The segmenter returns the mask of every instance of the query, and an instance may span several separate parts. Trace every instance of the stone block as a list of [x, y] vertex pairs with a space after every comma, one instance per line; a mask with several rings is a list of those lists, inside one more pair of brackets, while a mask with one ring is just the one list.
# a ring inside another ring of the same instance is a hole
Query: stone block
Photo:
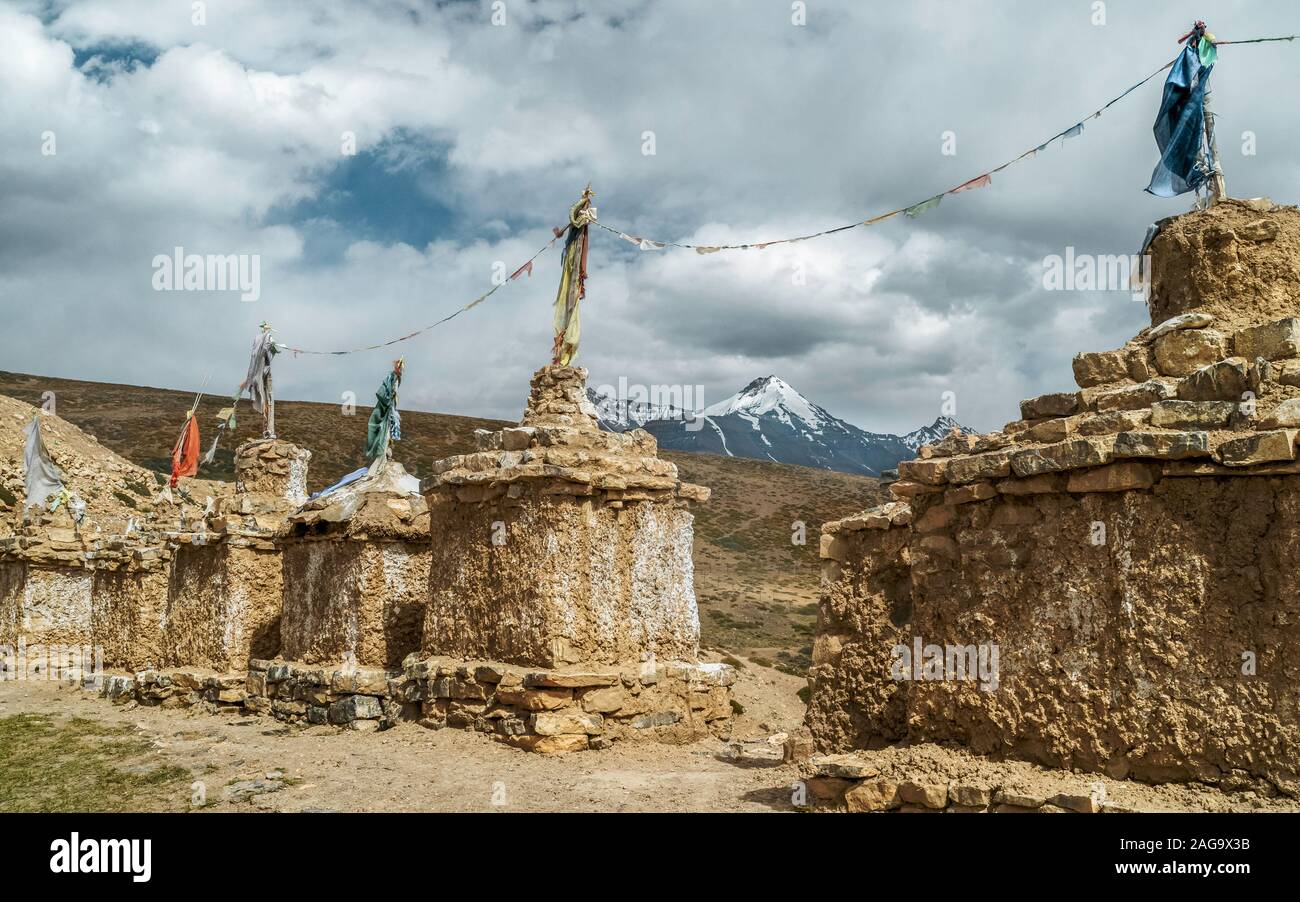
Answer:
[[[1050, 419], [1036, 424], [1024, 432], [1024, 440], [1031, 442], [1044, 443], [1053, 443], [1065, 440], [1074, 431], [1075, 423], [1073, 417]], [[1004, 473], [991, 475], [1007, 475]], [[952, 469], [950, 465], [950, 474]]]
[[897, 481], [889, 484], [889, 491], [896, 497], [911, 499], [929, 494], [933, 494], [942, 490], [941, 486], [935, 485], [926, 485], [921, 483], [906, 481]]
[[998, 494], [997, 489], [989, 481], [960, 486], [946, 491], [944, 495], [944, 504], [952, 506], [984, 500], [994, 497]]
[[1053, 493], [1063, 491], [1063, 486], [1060, 477], [1049, 473], [1045, 473], [1024, 478], [1015, 478], [1003, 480], [995, 484], [1000, 494], [1016, 496]]
[[389, 674], [386, 670], [375, 668], [355, 668], [357, 669], [335, 671], [330, 674], [329, 686], [331, 691], [340, 694], [357, 694], [382, 696], [387, 694]]
[[916, 521], [914, 528], [919, 533], [933, 532], [946, 529], [955, 522], [956, 514], [954, 507], [945, 504], [931, 507]]
[[621, 685], [593, 689], [581, 694], [580, 703], [583, 709], [588, 712], [602, 714], [612, 714], [618, 712], [622, 712], [627, 714], [636, 713], [636, 698]]
[[572, 704], [573, 694], [571, 689], [549, 688], [530, 689], [516, 688], [497, 687], [495, 698], [498, 703], [522, 709], [526, 711], [549, 711], [561, 709]]
[[1208, 457], [1210, 453], [1208, 433], [1202, 431], [1192, 432], [1141, 432], [1134, 431], [1120, 433], [1116, 436], [1113, 451], [1115, 458], [1154, 458], [1168, 460], [1175, 460], [1196, 457]]
[[351, 695], [336, 701], [329, 706], [328, 717], [331, 724], [346, 724], [355, 720], [376, 719], [382, 717], [383, 711], [379, 699], [368, 695]]
[[1016, 475], [1022, 477], [1094, 466], [1104, 465], [1112, 460], [1114, 439], [1105, 435], [1071, 440], [1038, 448], [1026, 449], [1016, 453], [1012, 460], [1012, 468]]
[[1246, 359], [1238, 357], [1223, 360], [1197, 370], [1180, 383], [1176, 392], [1178, 400], [1191, 401], [1240, 401], [1243, 395], [1249, 388]]
[[1076, 382], [1081, 388], [1090, 387], [1127, 380], [1129, 376], [1129, 365], [1128, 354], [1123, 350], [1097, 352], [1085, 352], [1077, 354], [1073, 360], [1073, 371]]
[[946, 482], [946, 469], [948, 461], [944, 459], [934, 459], [930, 460], [912, 460], [899, 462], [898, 469], [901, 480], [919, 483], [926, 485], [941, 485]]
[[511, 736], [505, 740], [512, 746], [541, 754], [555, 755], [566, 754], [587, 749], [589, 745], [589, 737], [585, 734], [562, 734], [547, 736], [535, 734]]
[[879, 771], [876, 766], [853, 753], [842, 753], [838, 754], [812, 756], [809, 763], [819, 775], [855, 780], [878, 776]]
[[1064, 417], [1076, 413], [1079, 409], [1079, 399], [1077, 393], [1067, 392], [1047, 394], [1021, 401], [1020, 407], [1022, 420], [1030, 420], [1057, 417]]
[[1274, 367], [1274, 377], [1279, 384], [1295, 387], [1300, 387], [1300, 362], [1291, 361], [1287, 361]]
[[897, 791], [898, 797], [902, 802], [922, 806], [929, 809], [941, 809], [946, 806], [948, 799], [948, 787], [946, 782], [939, 782], [904, 780], [898, 784]]
[[898, 794], [898, 785], [894, 780], [884, 777], [876, 777], [863, 780], [846, 792], [844, 798], [847, 809], [852, 813], [862, 813], [889, 810], [897, 807], [903, 803]]
[[1211, 315], [1201, 312], [1187, 312], [1164, 320], [1145, 333], [1144, 338], [1149, 343], [1153, 342], [1165, 335], [1181, 330], [1205, 328], [1213, 324], [1215, 318]]
[[1218, 361], [1227, 356], [1227, 338], [1219, 331], [1208, 329], [1179, 330], [1166, 334], [1152, 343], [1159, 372], [1169, 376], [1186, 376], [1202, 367]]
[[1294, 398], [1283, 401], [1268, 414], [1260, 419], [1260, 426], [1267, 429], [1286, 428], [1300, 428], [1300, 398]]
[[600, 714], [571, 710], [555, 712], [540, 712], [532, 715], [529, 719], [529, 728], [538, 735], [547, 736], [570, 734], [597, 735], [603, 731], [603, 719]]
[[1157, 472], [1154, 468], [1146, 464], [1134, 462], [1121, 462], [1094, 469], [1072, 472], [1069, 477], [1067, 488], [1069, 492], [1076, 493], [1124, 491], [1150, 488], [1155, 483]]
[[1168, 400], [1155, 403], [1151, 409], [1150, 418], [1151, 426], [1159, 428], [1184, 429], [1225, 429], [1238, 406], [1234, 401], [1198, 401]]
[[1220, 444], [1216, 450], [1216, 455], [1223, 464], [1230, 467], [1241, 467], [1276, 461], [1290, 461], [1295, 459], [1295, 444], [1298, 431], [1287, 429], [1254, 433], [1240, 438], [1228, 440]]
[[1079, 813], [1096, 813], [1101, 810], [1097, 800], [1092, 794], [1082, 793], [1062, 793], [1052, 797], [1047, 803]]
[[949, 787], [949, 798], [953, 803], [974, 808], [984, 809], [992, 802], [993, 789], [988, 786], [965, 782], [952, 782]]
[[584, 688], [617, 685], [621, 678], [617, 671], [567, 671], [561, 672], [549, 671], [528, 673], [524, 678], [524, 686], [528, 688], [542, 687], [547, 688]]
[[1138, 429], [1151, 422], [1151, 412], [1144, 409], [1137, 410], [1113, 410], [1078, 417], [1073, 427], [1077, 434], [1085, 436], [1111, 434]]
[[1097, 394], [1094, 399], [1096, 409], [1100, 412], [1114, 410], [1132, 410], [1151, 407], [1154, 403], [1173, 397], [1175, 393], [1175, 386], [1169, 382], [1157, 379], [1152, 379], [1145, 382]]
[[1233, 349], [1237, 356], [1252, 359], [1259, 357], [1269, 360], [1300, 357], [1300, 318], [1289, 317], [1278, 321], [1249, 328], [1237, 333], [1233, 339]]
[[500, 446], [503, 451], [521, 451], [527, 449], [533, 441], [536, 430], [531, 427], [517, 427], [501, 430]]

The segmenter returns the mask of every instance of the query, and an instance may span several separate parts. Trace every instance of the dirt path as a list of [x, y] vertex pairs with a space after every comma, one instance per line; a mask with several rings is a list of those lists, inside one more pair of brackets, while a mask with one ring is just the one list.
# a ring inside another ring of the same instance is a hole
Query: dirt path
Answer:
[[[43, 713], [58, 723], [78, 716], [111, 726], [129, 726], [153, 751], [121, 763], [123, 768], [180, 767], [189, 771], [193, 780], [179, 782], [170, 794], [146, 799], [141, 806], [158, 810], [191, 810], [191, 782], [202, 782], [203, 810], [342, 811], [791, 811], [789, 785], [796, 779], [794, 768], [778, 763], [738, 763], [725, 757], [723, 741], [709, 740], [686, 746], [620, 743], [609, 749], [554, 758], [512, 750], [482, 735], [455, 730], [432, 731], [410, 723], [376, 734], [341, 733], [327, 727], [289, 728], [269, 718], [216, 716], [176, 709], [115, 705], [91, 694], [45, 682], [0, 682], [0, 719], [28, 713]], [[742, 670], [735, 694], [747, 712], [737, 718], [734, 739], [755, 739], [796, 726], [803, 709], [795, 694], [803, 681], [767, 668], [751, 667]]]

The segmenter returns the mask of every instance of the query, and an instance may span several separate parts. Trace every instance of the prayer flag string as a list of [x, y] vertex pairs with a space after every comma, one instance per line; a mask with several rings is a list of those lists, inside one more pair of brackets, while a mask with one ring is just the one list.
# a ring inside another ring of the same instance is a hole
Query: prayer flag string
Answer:
[[[1176, 57], [1107, 102], [1093, 113], [1019, 155], [950, 189], [908, 205], [859, 221], [799, 236], [739, 244], [701, 245], [644, 238], [593, 219], [590, 224], [613, 234], [644, 251], [657, 251], [669, 248], [690, 249], [701, 255], [713, 254], [721, 251], [763, 249], [772, 245], [796, 243], [882, 222], [901, 214], [912, 219], [938, 206], [944, 197], [986, 187], [992, 183], [992, 176], [1043, 151], [1056, 140], [1065, 140], [1081, 135], [1086, 122], [1100, 118], [1103, 112], [1174, 65]], [[350, 349], [332, 351], [310, 350], [277, 342], [278, 346], [295, 354], [326, 355], [343, 355], [388, 347], [417, 337], [449, 321], [485, 301], [504, 285], [524, 275], [531, 277], [533, 261], [550, 248], [565, 234], [566, 229], [559, 229], [553, 238], [507, 278], [473, 300], [432, 324], [388, 341]], [[1214, 40], [1214, 47], [1286, 41], [1294, 41], [1298, 35], [1231, 41]]]

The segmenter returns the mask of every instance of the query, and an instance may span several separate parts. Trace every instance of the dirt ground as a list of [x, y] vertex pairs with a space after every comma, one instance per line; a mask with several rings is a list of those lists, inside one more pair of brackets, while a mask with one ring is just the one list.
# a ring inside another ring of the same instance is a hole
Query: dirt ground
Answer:
[[[375, 734], [338, 732], [328, 727], [289, 728], [270, 718], [209, 715], [195, 711], [112, 704], [90, 693], [48, 682], [0, 682], [0, 722], [26, 714], [43, 714], [56, 725], [92, 720], [108, 731], [127, 727], [141, 742], [116, 766], [127, 774], [145, 774], [178, 768], [189, 773], [141, 790], [127, 809], [171, 811], [490, 811], [699, 811], [760, 812], [792, 811], [790, 784], [798, 778], [793, 766], [773, 762], [736, 761], [726, 757], [726, 743], [712, 739], [685, 746], [619, 743], [609, 749], [556, 758], [520, 752], [479, 734], [449, 729], [434, 731], [409, 723]], [[747, 711], [736, 718], [733, 740], [760, 739], [798, 725], [804, 709], [796, 694], [804, 680], [752, 664], [741, 671], [734, 695]], [[0, 810], [39, 810], [14, 799], [0, 801]], [[104, 800], [103, 809], [122, 809], [121, 798]]]

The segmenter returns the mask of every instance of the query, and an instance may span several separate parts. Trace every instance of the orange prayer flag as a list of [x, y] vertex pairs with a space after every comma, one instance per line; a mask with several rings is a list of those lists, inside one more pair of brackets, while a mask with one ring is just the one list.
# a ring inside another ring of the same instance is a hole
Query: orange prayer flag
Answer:
[[180, 477], [193, 477], [197, 472], [199, 459], [200, 441], [197, 418], [190, 414], [172, 453], [172, 472], [170, 486], [175, 487]]

